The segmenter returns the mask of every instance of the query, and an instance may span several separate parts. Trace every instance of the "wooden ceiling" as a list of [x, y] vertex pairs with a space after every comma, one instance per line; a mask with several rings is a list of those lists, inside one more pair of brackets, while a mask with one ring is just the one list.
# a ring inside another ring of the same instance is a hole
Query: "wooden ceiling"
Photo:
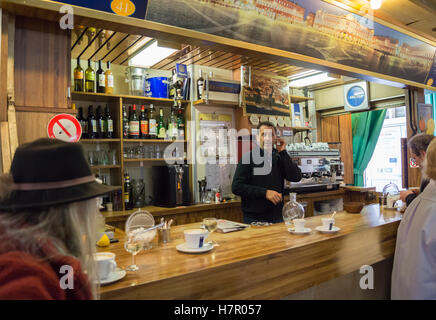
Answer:
[[[72, 43], [71, 47], [73, 59], [79, 58], [83, 60], [90, 59], [94, 61], [102, 60], [103, 62], [110, 61], [111, 63], [128, 66], [128, 60], [146, 46], [153, 39], [145, 36], [133, 35], [101, 29], [84, 27], [82, 28], [76, 28], [72, 35]], [[171, 70], [175, 68], [176, 63], [191, 64], [195, 64], [231, 70], [239, 69], [244, 64], [251, 65], [253, 70], [257, 70], [274, 73], [281, 76], [289, 76], [307, 69], [281, 63], [217, 50], [211, 47], [201, 47], [182, 44], [179, 51], [152, 66], [151, 69]]]

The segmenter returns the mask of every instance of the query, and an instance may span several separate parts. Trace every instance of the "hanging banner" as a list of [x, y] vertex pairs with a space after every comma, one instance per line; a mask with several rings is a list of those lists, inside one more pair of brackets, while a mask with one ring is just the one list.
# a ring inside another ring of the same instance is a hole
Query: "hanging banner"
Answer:
[[376, 73], [432, 86], [436, 86], [436, 67], [430, 72], [435, 55], [436, 47], [418, 39], [374, 21], [371, 9], [362, 10], [362, 14], [356, 14], [322, 0], [216, 0], [212, 1], [196, 0], [149, 0], [146, 19], [152, 21], [165, 24], [278, 49]]
[[83, 7], [96, 10], [101, 11], [112, 13], [123, 16], [127, 16], [142, 19], [146, 18], [145, 17], [147, 6], [147, 0], [90, 0], [59, 0], [55, 2], [60, 2], [64, 3]]

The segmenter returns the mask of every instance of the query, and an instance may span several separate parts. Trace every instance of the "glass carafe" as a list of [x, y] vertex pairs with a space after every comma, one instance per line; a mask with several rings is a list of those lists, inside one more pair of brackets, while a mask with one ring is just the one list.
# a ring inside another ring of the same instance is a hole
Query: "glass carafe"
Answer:
[[304, 208], [301, 204], [296, 201], [296, 193], [290, 193], [289, 196], [290, 196], [290, 200], [285, 204], [282, 211], [283, 217], [284, 222], [288, 225], [291, 225], [293, 220], [296, 219], [300, 219], [304, 218], [305, 214]]

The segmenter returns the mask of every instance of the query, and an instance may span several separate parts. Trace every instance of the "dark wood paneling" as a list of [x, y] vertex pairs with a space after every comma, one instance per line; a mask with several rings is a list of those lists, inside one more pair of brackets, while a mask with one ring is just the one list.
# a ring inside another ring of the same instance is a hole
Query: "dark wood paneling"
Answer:
[[[60, 29], [58, 23], [45, 21], [32, 18], [16, 17], [15, 46], [15, 101], [16, 105], [30, 107], [28, 106], [47, 107], [68, 108], [67, 89], [70, 85], [71, 37], [69, 31]], [[33, 125], [47, 125], [40, 123], [36, 123]]]
[[339, 129], [339, 140], [341, 143], [341, 158], [344, 163], [344, 182], [347, 184], [354, 184], [353, 163], [353, 156], [352, 133], [352, 127], [351, 114], [345, 114], [347, 115], [342, 115], [338, 117]]

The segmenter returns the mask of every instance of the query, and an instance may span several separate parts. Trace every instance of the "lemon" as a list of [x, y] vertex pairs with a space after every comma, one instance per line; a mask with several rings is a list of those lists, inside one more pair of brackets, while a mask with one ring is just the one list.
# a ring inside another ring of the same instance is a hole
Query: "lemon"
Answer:
[[97, 241], [97, 246], [101, 247], [105, 247], [110, 245], [110, 241], [109, 237], [105, 234], [104, 233], [98, 242]]

